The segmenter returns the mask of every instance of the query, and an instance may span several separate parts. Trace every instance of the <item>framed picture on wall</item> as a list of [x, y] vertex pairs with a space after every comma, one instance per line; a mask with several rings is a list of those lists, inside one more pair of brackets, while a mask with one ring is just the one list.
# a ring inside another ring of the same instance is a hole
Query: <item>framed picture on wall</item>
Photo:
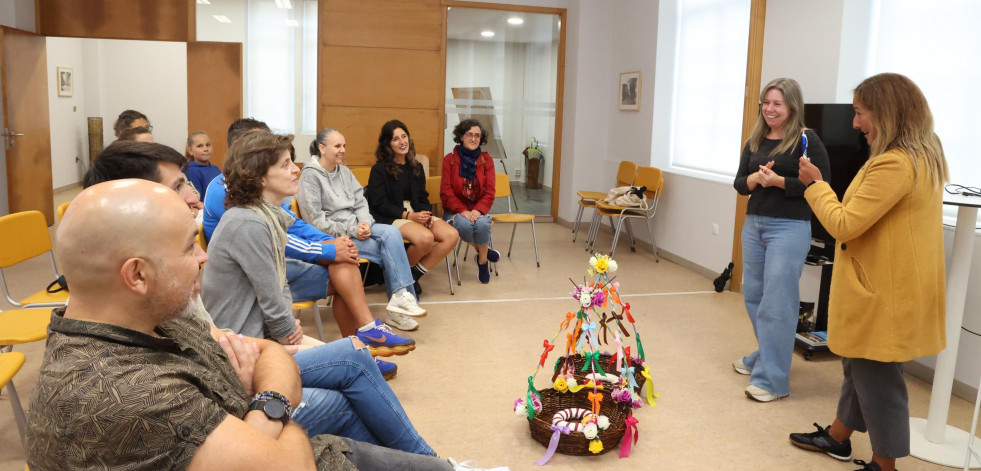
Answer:
[[56, 76], [59, 97], [72, 97], [73, 95], [74, 82], [73, 77], [73, 69], [65, 67], [57, 67], [57, 78]]
[[641, 98], [641, 72], [638, 71], [620, 73], [620, 77], [618, 91], [618, 109], [622, 111], [639, 111]]

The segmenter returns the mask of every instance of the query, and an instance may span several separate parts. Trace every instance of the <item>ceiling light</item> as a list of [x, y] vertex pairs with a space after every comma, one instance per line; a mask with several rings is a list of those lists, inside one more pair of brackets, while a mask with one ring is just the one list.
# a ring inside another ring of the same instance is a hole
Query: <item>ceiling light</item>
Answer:
[[275, 3], [278, 8], [283, 9], [291, 9], [293, 8], [292, 1], [290, 0], [275, 0]]
[[209, 5], [211, 4], [209, 0], [197, 0], [196, 3], [199, 4], [205, 5]]
[[227, 23], [225, 24], [232, 23], [230, 19], [223, 15], [213, 15], [213, 16], [217, 22], [222, 23]]
[[299, 27], [299, 23], [298, 20], [292, 19], [288, 19], [284, 20], [285, 24], [290, 27]]
[[480, 32], [483, 37], [492, 37], [496, 34], [492, 31], [487, 30], [487, 31]]
[[507, 20], [509, 24], [514, 25], [520, 25], [524, 23], [523, 19], [519, 17], [511, 17]]

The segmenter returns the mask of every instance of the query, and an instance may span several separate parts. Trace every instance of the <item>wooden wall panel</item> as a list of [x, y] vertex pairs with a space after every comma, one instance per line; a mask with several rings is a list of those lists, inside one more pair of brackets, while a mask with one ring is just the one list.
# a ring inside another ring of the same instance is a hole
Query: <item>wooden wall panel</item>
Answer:
[[[442, 95], [433, 85], [444, 79], [439, 51], [431, 51], [327, 46], [320, 49], [331, 64], [344, 64], [343, 67], [327, 66], [321, 81], [326, 90], [320, 105], [339, 106], [419, 108], [437, 109]], [[343, 90], [345, 93], [331, 93], [335, 90]]]
[[[226, 138], [228, 126], [243, 115], [243, 63], [241, 43], [207, 42], [193, 42], [187, 44], [188, 96], [188, 131], [205, 130], [212, 140], [213, 152], [212, 163], [220, 167], [224, 160], [227, 150]], [[193, 73], [193, 71], [206, 71], [206, 73]]]
[[376, 160], [374, 154], [382, 124], [392, 119], [398, 119], [407, 125], [417, 153], [430, 157], [431, 169], [433, 160], [439, 161], [442, 156], [439, 154], [442, 137], [442, 129], [440, 129], [440, 118], [435, 110], [343, 107], [321, 106], [320, 117], [327, 127], [338, 129], [345, 137], [347, 145], [346, 159], [349, 166], [372, 166]]
[[175, 41], [187, 41], [194, 36], [190, 28], [194, 11], [193, 3], [183, 0], [36, 0], [36, 10], [38, 30], [41, 35], [94, 38]]
[[[440, 0], [361, 0], [357, 1], [345, 0], [320, 0], [320, 9], [328, 19], [328, 26], [320, 35], [322, 45], [369, 47], [401, 49], [410, 49], [441, 50], [443, 23], [442, 13], [444, 9], [440, 4]], [[322, 15], [320, 25], [325, 26]]]

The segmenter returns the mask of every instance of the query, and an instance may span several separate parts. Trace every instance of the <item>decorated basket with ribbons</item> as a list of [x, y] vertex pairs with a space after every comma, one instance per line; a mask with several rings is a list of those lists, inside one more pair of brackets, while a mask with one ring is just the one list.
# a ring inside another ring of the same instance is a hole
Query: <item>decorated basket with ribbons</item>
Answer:
[[[543, 352], [533, 374], [527, 378], [527, 391], [515, 401], [513, 408], [515, 414], [529, 419], [533, 437], [548, 448], [545, 456], [535, 464], [543, 465], [557, 452], [573, 455], [600, 454], [614, 447], [622, 438], [620, 458], [627, 457], [638, 436], [637, 420], [632, 412], [642, 407], [645, 400], [651, 407], [656, 405], [650, 368], [645, 359], [643, 347], [629, 303], [622, 303], [619, 293], [619, 284], [610, 277], [618, 268], [617, 263], [606, 255], [596, 254], [590, 258], [587, 272], [594, 280], [574, 285], [572, 296], [579, 306], [575, 312], [568, 312], [552, 339], [543, 341]], [[563, 353], [555, 364], [551, 378], [552, 388], [537, 391], [535, 379], [551, 353], [565, 336]], [[633, 336], [633, 346], [626, 345]]]

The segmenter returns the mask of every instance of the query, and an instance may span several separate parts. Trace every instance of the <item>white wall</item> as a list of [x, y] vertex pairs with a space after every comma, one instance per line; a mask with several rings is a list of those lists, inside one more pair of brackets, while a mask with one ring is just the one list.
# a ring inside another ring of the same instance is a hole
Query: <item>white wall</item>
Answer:
[[[88, 85], [88, 68], [85, 63], [84, 40], [72, 38], [46, 37], [47, 54], [49, 119], [51, 138], [52, 185], [54, 189], [78, 183], [83, 175], [88, 161], [88, 136], [86, 100], [86, 89]], [[74, 76], [74, 93], [72, 97], [58, 97], [57, 67], [71, 68]]]
[[34, 0], [5, 0], [0, 3], [0, 25], [7, 26], [31, 32], [35, 32], [36, 29], [34, 7]]
[[783, 0], [767, 3], [763, 48], [762, 84], [781, 77], [793, 78], [800, 83], [805, 103], [835, 103], [839, 74], [839, 56], [842, 49], [841, 40], [844, 0], [827, 0], [819, 2], [804, 0]]

